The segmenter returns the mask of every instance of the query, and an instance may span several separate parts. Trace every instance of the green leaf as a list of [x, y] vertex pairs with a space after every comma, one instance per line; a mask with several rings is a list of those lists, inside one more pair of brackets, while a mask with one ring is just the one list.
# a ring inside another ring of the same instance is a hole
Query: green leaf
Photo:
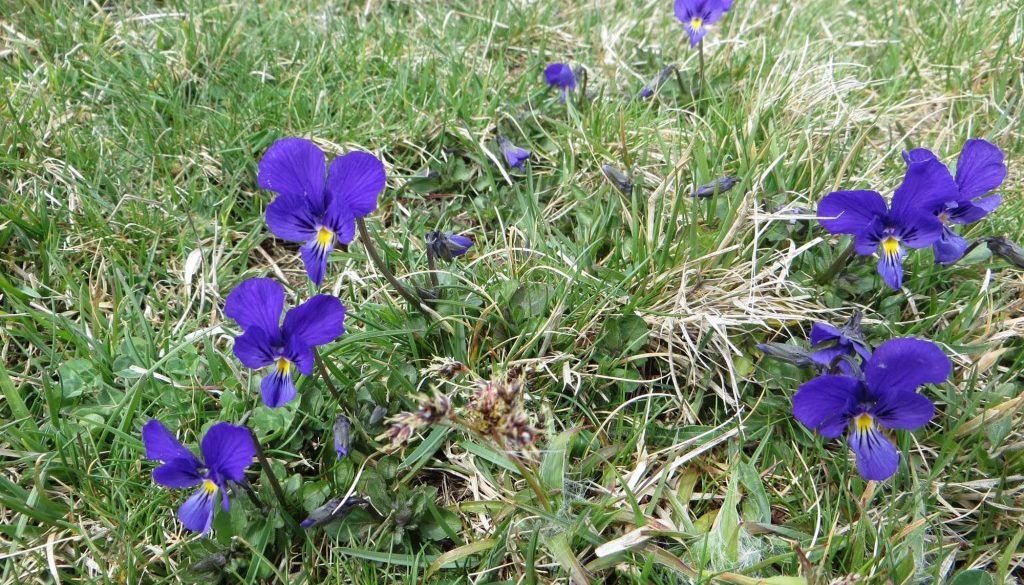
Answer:
[[992, 576], [985, 571], [976, 569], [970, 569], [959, 572], [949, 580], [949, 585], [994, 585], [994, 580]]
[[738, 468], [739, 480], [747, 495], [745, 502], [745, 517], [749, 521], [767, 524], [771, 524], [771, 511], [769, 501], [759, 475], [749, 462], [740, 462]]
[[604, 324], [598, 347], [602, 352], [610, 356], [618, 356], [636, 351], [646, 343], [650, 333], [648, 325], [641, 317], [634, 315], [623, 315], [609, 318]]
[[548, 491], [562, 491], [564, 487], [564, 474], [568, 445], [577, 429], [569, 429], [560, 433], [550, 442], [541, 462], [539, 475], [542, 486]]
[[555, 293], [554, 286], [544, 283], [525, 283], [517, 289], [510, 299], [510, 307], [514, 317], [519, 320], [524, 320], [540, 316], [546, 313], [547, 308]]

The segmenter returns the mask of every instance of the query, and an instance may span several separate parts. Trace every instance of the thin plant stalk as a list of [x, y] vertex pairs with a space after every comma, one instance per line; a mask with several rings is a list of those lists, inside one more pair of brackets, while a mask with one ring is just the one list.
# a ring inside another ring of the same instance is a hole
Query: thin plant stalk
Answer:
[[430, 310], [426, 307], [407, 289], [402, 285], [388, 267], [378, 252], [370, 236], [363, 219], [359, 217], [356, 222], [360, 237], [373, 263], [389, 282], [404, 299], [429, 317], [434, 316]]
[[833, 262], [826, 271], [821, 274], [817, 280], [817, 284], [825, 284], [832, 281], [847, 264], [853, 256], [855, 252], [855, 247], [852, 241], [848, 246]]
[[283, 490], [264, 452], [260, 442], [255, 432], [249, 427], [249, 432], [256, 450], [256, 457], [268, 480], [281, 508], [281, 512], [289, 526], [294, 530], [301, 531], [299, 526], [291, 515], [287, 509], [287, 501]]
[[437, 275], [436, 262], [431, 246], [427, 246], [427, 260], [431, 284], [435, 291], [439, 291], [439, 280]]
[[343, 403], [343, 399], [341, 394], [331, 379], [325, 364], [316, 347], [314, 347], [313, 352], [316, 364], [319, 370], [320, 374], [329, 390], [339, 404], [339, 405]]
[[703, 39], [698, 43], [699, 61], [699, 77], [698, 96], [703, 96], [705, 85], [705, 67], [704, 48]]
[[581, 67], [582, 80], [581, 89], [579, 96], [579, 102], [581, 105], [586, 102], [587, 98], [587, 89], [589, 76], [588, 71], [585, 67]]

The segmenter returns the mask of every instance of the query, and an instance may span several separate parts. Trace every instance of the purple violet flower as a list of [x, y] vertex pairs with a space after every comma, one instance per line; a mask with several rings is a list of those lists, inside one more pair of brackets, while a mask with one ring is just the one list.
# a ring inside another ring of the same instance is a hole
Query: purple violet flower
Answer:
[[697, 46], [706, 34], [709, 27], [717, 22], [725, 12], [731, 9], [732, 0], [675, 0], [674, 9], [676, 17], [683, 23], [684, 27], [690, 38], [691, 47]]
[[192, 452], [177, 441], [172, 433], [159, 421], [154, 419], [147, 422], [142, 431], [142, 438], [148, 460], [164, 462], [152, 471], [153, 480], [159, 485], [170, 488], [183, 488], [200, 487], [179, 507], [178, 516], [183, 525], [189, 530], [206, 534], [212, 526], [217, 494], [220, 493], [223, 512], [228, 512], [230, 507], [227, 490], [227, 481], [243, 482], [245, 470], [253, 461], [256, 451], [252, 438], [247, 428], [222, 422], [214, 425], [208, 430], [201, 443], [202, 459], [197, 458]]
[[576, 88], [577, 83], [575, 73], [570, 65], [563, 63], [554, 63], [547, 66], [544, 72], [546, 81], [550, 86], [559, 88], [561, 92], [560, 102], [565, 103], [568, 93]]
[[825, 196], [819, 204], [817, 211], [822, 226], [832, 234], [853, 234], [855, 251], [861, 255], [879, 254], [878, 271], [885, 283], [897, 291], [902, 285], [904, 259], [906, 255], [904, 248], [922, 248], [932, 245], [942, 234], [942, 222], [930, 211], [940, 203], [957, 198], [957, 186], [947, 168], [933, 157], [910, 160], [902, 185], [896, 190], [889, 207], [879, 192], [866, 190], [856, 191], [836, 191]]
[[901, 338], [888, 341], [879, 346], [866, 364], [863, 378], [841, 375], [822, 375], [802, 384], [793, 398], [793, 416], [804, 425], [826, 438], [836, 438], [846, 433], [848, 446], [855, 452], [858, 471], [864, 479], [879, 481], [889, 478], [897, 472], [900, 456], [894, 444], [882, 433], [882, 429], [914, 430], [928, 423], [934, 414], [934, 406], [930, 399], [916, 392], [919, 386], [930, 383], [941, 383], [947, 379], [952, 369], [950, 361], [936, 343], [914, 338]]
[[505, 158], [508, 165], [512, 168], [522, 170], [525, 163], [531, 155], [530, 151], [519, 147], [515, 145], [506, 137], [502, 135], [497, 135], [497, 143]]
[[450, 232], [433, 231], [427, 233], [425, 237], [427, 246], [434, 257], [440, 258], [446, 261], [450, 261], [455, 257], [465, 254], [473, 244], [473, 240], [467, 237], [454, 234]]
[[266, 224], [276, 236], [284, 240], [304, 243], [300, 251], [309, 278], [319, 287], [324, 278], [328, 255], [337, 244], [348, 244], [354, 239], [356, 220], [376, 210], [378, 197], [386, 185], [386, 174], [382, 161], [368, 152], [354, 151], [338, 157], [332, 161], [324, 181], [325, 155], [312, 141], [299, 138], [285, 138], [277, 141], [270, 147], [259, 162], [258, 183], [260, 187], [280, 194], [266, 209]]
[[[958, 188], [954, 198], [934, 203], [931, 210], [943, 224], [941, 236], [932, 246], [937, 264], [953, 264], [963, 256], [969, 245], [967, 241], [950, 228], [949, 224], [969, 224], [980, 220], [996, 209], [1001, 203], [1001, 195], [982, 197], [999, 187], [1007, 175], [1007, 169], [1002, 151], [992, 143], [979, 139], [970, 139], [965, 144], [957, 160], [955, 182]], [[908, 163], [938, 159], [932, 152], [922, 147], [902, 154]]]
[[286, 312], [282, 326], [280, 320], [284, 305], [284, 288], [274, 280], [266, 278], [254, 278], [245, 281], [234, 288], [226, 299], [224, 313], [238, 323], [244, 333], [235, 339], [234, 352], [243, 365], [254, 370], [273, 364], [273, 372], [262, 379], [261, 388], [263, 402], [270, 407], [279, 407], [296, 397], [296, 390], [292, 376], [293, 367], [306, 376], [312, 375], [314, 358], [313, 347], [331, 342], [344, 333], [345, 308], [339, 299], [330, 295], [317, 295]]

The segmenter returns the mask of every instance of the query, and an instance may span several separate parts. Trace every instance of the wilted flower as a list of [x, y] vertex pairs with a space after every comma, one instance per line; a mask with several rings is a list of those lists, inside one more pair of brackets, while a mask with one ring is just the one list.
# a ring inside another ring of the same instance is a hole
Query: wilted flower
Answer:
[[450, 261], [454, 258], [465, 254], [473, 244], [473, 240], [464, 236], [456, 235], [451, 232], [432, 231], [427, 233], [425, 237], [426, 244], [431, 254], [435, 257], [440, 258], [446, 261]]
[[733, 176], [725, 176], [703, 185], [691, 194], [691, 197], [700, 198], [709, 198], [716, 194], [722, 194], [730, 190], [740, 182], [740, 178]]
[[859, 311], [855, 311], [848, 322], [839, 329], [827, 323], [813, 323], [810, 338], [811, 347], [817, 349], [810, 354], [810, 358], [817, 364], [827, 370], [837, 365], [845, 374], [853, 374], [851, 363], [839, 358], [858, 356], [867, 361], [871, 356], [871, 352], [865, 343], [860, 324], [863, 314]]
[[409, 441], [416, 430], [451, 418], [453, 414], [452, 406], [449, 398], [441, 393], [437, 393], [432, 397], [423, 395], [419, 396], [419, 406], [416, 412], [401, 412], [390, 419], [392, 426], [377, 438], [380, 440], [386, 440], [392, 450], [397, 449]]
[[649, 83], [643, 87], [640, 93], [640, 97], [646, 99], [652, 97], [657, 91], [669, 78], [677, 70], [677, 66], [674, 64], [670, 64], [661, 70], [655, 78]]
[[349, 420], [346, 416], [339, 414], [336, 418], [333, 427], [333, 441], [338, 460], [348, 455], [350, 446], [350, 438], [351, 424]]
[[[970, 224], [985, 217], [1001, 204], [1001, 195], [982, 197], [1000, 186], [1007, 174], [1003, 153], [998, 147], [984, 140], [972, 139], [965, 143], [957, 162], [955, 180], [957, 191], [949, 193], [950, 199], [934, 201], [930, 209], [943, 224], [941, 235], [933, 244], [936, 264], [952, 264], [961, 258], [968, 247], [968, 242], [961, 236], [952, 231], [948, 224]], [[938, 160], [932, 152], [922, 147], [903, 154], [909, 165], [914, 162]]]
[[503, 135], [497, 135], [497, 143], [504, 156], [507, 163], [511, 168], [522, 170], [525, 163], [531, 155], [530, 151], [519, 147], [513, 144], [508, 138]]
[[863, 378], [841, 375], [822, 375], [802, 385], [793, 398], [793, 414], [801, 423], [828, 438], [835, 438], [846, 433], [849, 446], [854, 451], [859, 472], [866, 480], [883, 480], [892, 476], [898, 468], [899, 454], [895, 446], [882, 432], [882, 428], [913, 430], [925, 425], [933, 416], [934, 406], [930, 400], [916, 391], [923, 384], [945, 382], [951, 371], [951, 363], [940, 348], [932, 342], [913, 338], [892, 339], [880, 345], [865, 365]]
[[690, 38], [691, 47], [695, 47], [706, 34], [709, 27], [717, 22], [725, 12], [731, 9], [732, 0], [675, 0], [674, 9], [676, 17], [683, 23], [684, 27]]
[[347, 497], [341, 496], [329, 500], [319, 507], [310, 512], [307, 518], [300, 523], [301, 528], [313, 528], [327, 524], [343, 518], [349, 514], [357, 507], [361, 505], [367, 505], [369, 501], [360, 497], [353, 496]]
[[568, 92], [574, 90], [577, 84], [575, 73], [571, 66], [565, 63], [554, 63], [547, 66], [544, 72], [546, 81], [548, 85], [559, 88], [561, 92], [561, 102], [565, 102], [567, 98]]
[[622, 193], [628, 196], [632, 194], [633, 188], [633, 184], [625, 172], [613, 166], [606, 164], [602, 166], [603, 175]]
[[817, 211], [821, 225], [832, 234], [849, 234], [854, 236], [854, 248], [859, 255], [879, 254], [878, 271], [885, 283], [895, 290], [902, 286], [905, 247], [918, 248], [930, 246], [940, 238], [943, 228], [942, 222], [931, 212], [937, 205], [957, 198], [957, 186], [947, 168], [935, 158], [910, 159], [903, 182], [896, 191], [889, 207], [880, 193], [868, 190], [831, 192], [822, 199]]
[[324, 278], [328, 255], [337, 244], [348, 244], [354, 239], [356, 220], [376, 210], [378, 197], [386, 183], [385, 169], [380, 160], [370, 153], [356, 151], [337, 157], [332, 162], [324, 180], [325, 155], [313, 142], [299, 138], [285, 138], [277, 141], [270, 147], [259, 162], [258, 182], [260, 187], [280, 194], [266, 209], [267, 226], [276, 236], [285, 240], [305, 243], [300, 251], [309, 278], [319, 287]]
[[315, 347], [332, 341], [344, 333], [345, 308], [337, 298], [329, 295], [317, 295], [287, 312], [282, 327], [280, 320], [284, 305], [284, 288], [274, 280], [266, 278], [253, 278], [245, 281], [233, 289], [226, 299], [224, 313], [238, 323], [245, 333], [235, 339], [234, 354], [247, 368], [258, 369], [273, 364], [275, 370], [261, 381], [261, 392], [264, 403], [271, 407], [279, 407], [295, 397], [296, 391], [292, 376], [293, 367], [306, 376], [312, 375]]
[[153, 480], [164, 487], [173, 488], [188, 488], [199, 486], [198, 490], [182, 504], [177, 515], [186, 529], [206, 534], [212, 525], [217, 497], [219, 492], [223, 511], [227, 512], [230, 508], [227, 490], [227, 481], [243, 482], [245, 469], [253, 462], [256, 450], [248, 428], [218, 422], [208, 430], [201, 443], [202, 460], [198, 458], [174, 438], [173, 434], [156, 419], [148, 421], [141, 432], [147, 459], [164, 463], [152, 471]]
[[450, 380], [460, 373], [467, 373], [471, 371], [465, 364], [450, 357], [434, 357], [429, 366], [423, 370], [423, 374], [442, 378], [445, 380]]
[[978, 239], [984, 242], [992, 253], [1002, 258], [1018, 268], [1024, 269], [1024, 249], [1012, 241], [1005, 237], [999, 236], [986, 236]]

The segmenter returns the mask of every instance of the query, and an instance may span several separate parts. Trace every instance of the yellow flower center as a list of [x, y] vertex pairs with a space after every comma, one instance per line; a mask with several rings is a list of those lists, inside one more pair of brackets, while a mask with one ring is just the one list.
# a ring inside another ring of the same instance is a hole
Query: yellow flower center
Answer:
[[941, 212], [938, 216], [941, 222], [945, 224], [949, 222], [950, 218], [949, 214], [945, 212]]
[[854, 418], [854, 423], [856, 431], [861, 432], [865, 432], [871, 430], [874, 426], [872, 416], [866, 413], [862, 413]]
[[316, 238], [317, 244], [322, 247], [325, 247], [329, 245], [333, 242], [334, 233], [328, 229], [324, 227], [320, 227], [317, 233]]
[[883, 250], [886, 255], [894, 255], [898, 252], [899, 248], [899, 240], [893, 236], [889, 236], [883, 239], [881, 243]]
[[279, 357], [277, 360], [276, 368], [278, 372], [286, 375], [290, 372], [291, 362], [287, 359], [283, 357]]
[[207, 496], [211, 496], [217, 493], [218, 487], [212, 480], [207, 479], [203, 481], [202, 488]]
[[702, 27], [703, 23], [703, 19], [699, 17], [693, 17], [690, 24], [692, 30], [698, 30]]

